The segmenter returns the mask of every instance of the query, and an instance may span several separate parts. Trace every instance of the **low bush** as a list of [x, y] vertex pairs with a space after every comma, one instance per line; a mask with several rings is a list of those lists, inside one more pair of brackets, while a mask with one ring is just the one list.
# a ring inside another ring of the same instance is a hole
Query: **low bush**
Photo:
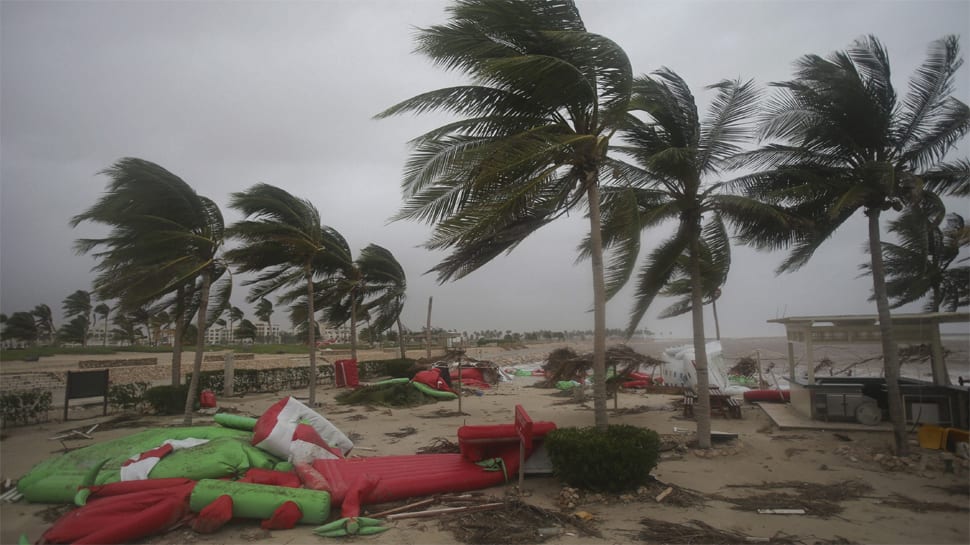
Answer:
[[[147, 402], [156, 414], [163, 415], [175, 415], [184, 413], [186, 400], [188, 392], [188, 384], [177, 385], [179, 386], [166, 385], [153, 387], [148, 389], [145, 393], [145, 398]], [[193, 409], [199, 409], [199, 400], [196, 399], [193, 402]]]
[[48, 412], [52, 407], [52, 392], [48, 390], [32, 389], [34, 390], [14, 391], [0, 394], [0, 428], [16, 424], [24, 425], [35, 422], [48, 420]]
[[[148, 403], [146, 395], [151, 383], [145, 382], [137, 382], [125, 384], [114, 384], [110, 385], [108, 393], [108, 401], [111, 406], [126, 411], [133, 410], [142, 411], [147, 407]], [[183, 398], [183, 409], [184, 407], [184, 396]]]
[[415, 366], [416, 360], [408, 358], [398, 359], [374, 360], [360, 363], [360, 374], [367, 377], [388, 376], [395, 378], [409, 378], [413, 376], [416, 370]]
[[626, 425], [610, 425], [605, 432], [592, 428], [559, 428], [546, 435], [545, 444], [556, 475], [570, 486], [597, 491], [616, 492], [634, 489], [648, 482], [650, 472], [658, 465], [660, 441], [658, 434], [652, 430]]

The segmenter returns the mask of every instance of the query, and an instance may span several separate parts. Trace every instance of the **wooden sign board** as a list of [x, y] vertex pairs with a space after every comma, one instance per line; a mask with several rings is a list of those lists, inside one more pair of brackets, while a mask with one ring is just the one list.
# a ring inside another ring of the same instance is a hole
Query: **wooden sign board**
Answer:
[[109, 380], [109, 370], [106, 369], [97, 371], [81, 371], [77, 372], [67, 371], [67, 383], [65, 392], [64, 413], [64, 421], [68, 421], [68, 407], [70, 399], [75, 399], [95, 397], [103, 397], [103, 415], [107, 414]]

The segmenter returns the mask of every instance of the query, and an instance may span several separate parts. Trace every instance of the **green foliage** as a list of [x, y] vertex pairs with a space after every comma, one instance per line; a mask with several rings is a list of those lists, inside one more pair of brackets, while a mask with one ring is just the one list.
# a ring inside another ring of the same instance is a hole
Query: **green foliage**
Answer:
[[42, 420], [47, 421], [48, 412], [52, 407], [52, 392], [48, 390], [32, 389], [33, 390], [6, 392], [0, 395], [0, 428], [13, 424], [26, 424]]
[[[145, 399], [157, 415], [180, 415], [184, 413], [185, 409], [185, 404], [189, 388], [188, 383], [176, 386], [170, 385], [166, 385], [149, 388], [145, 393]], [[193, 402], [193, 408], [198, 409], [200, 400], [196, 399]]]
[[360, 372], [362, 376], [374, 377], [379, 376], [389, 376], [393, 378], [409, 378], [414, 375], [415, 371], [416, 360], [408, 358], [398, 359], [374, 360], [360, 363]]
[[604, 432], [595, 428], [560, 428], [552, 431], [544, 439], [556, 475], [571, 486], [592, 490], [613, 492], [634, 489], [647, 482], [651, 471], [658, 464], [660, 441], [658, 434], [652, 430], [626, 425], [610, 425]]
[[438, 402], [438, 399], [425, 394], [407, 382], [372, 385], [346, 391], [338, 394], [335, 399], [339, 404], [372, 405], [396, 407], [409, 407]]
[[143, 411], [148, 403], [146, 394], [150, 386], [149, 382], [136, 382], [125, 384], [112, 384], [109, 388], [108, 397], [108, 401], [111, 406], [125, 411], [132, 410]]

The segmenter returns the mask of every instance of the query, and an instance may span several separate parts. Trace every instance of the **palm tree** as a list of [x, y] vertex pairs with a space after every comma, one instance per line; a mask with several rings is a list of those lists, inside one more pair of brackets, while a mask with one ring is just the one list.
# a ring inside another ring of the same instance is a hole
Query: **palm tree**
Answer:
[[403, 326], [400, 319], [406, 295], [407, 281], [403, 268], [390, 251], [375, 244], [370, 244], [361, 251], [357, 261], [359, 267], [363, 274], [363, 281], [365, 285], [365, 294], [368, 299], [365, 303], [365, 309], [370, 316], [372, 329], [380, 334], [397, 324], [400, 340], [400, 358], [406, 358], [406, 350], [403, 341]]
[[[211, 287], [226, 271], [217, 258], [223, 240], [224, 224], [220, 210], [213, 201], [198, 194], [182, 179], [155, 163], [135, 158], [124, 158], [102, 172], [110, 177], [107, 192], [97, 203], [71, 220], [72, 227], [88, 220], [105, 224], [113, 228], [106, 237], [98, 239], [79, 239], [74, 245], [80, 254], [98, 249], [94, 291], [101, 300], [117, 299], [124, 312], [136, 309], [171, 294], [175, 297], [176, 338], [173, 353], [173, 384], [179, 384], [182, 338], [190, 307], [196, 307], [198, 338], [204, 340]], [[186, 425], [191, 424], [193, 401], [196, 394], [205, 343], [199, 342], [196, 349], [184, 420]]]
[[837, 52], [826, 58], [809, 54], [796, 61], [794, 79], [774, 84], [778, 91], [766, 109], [761, 136], [770, 143], [744, 157], [746, 165], [760, 170], [743, 179], [748, 194], [783, 204], [816, 222], [814, 229], [776, 241], [794, 248], [779, 270], [795, 270], [809, 260], [817, 248], [859, 210], [867, 217], [873, 287], [881, 333], [889, 407], [897, 454], [904, 455], [909, 449], [898, 380], [899, 366], [886, 285], [880, 231], [880, 214], [891, 209], [900, 210], [917, 196], [921, 187], [941, 195], [970, 195], [970, 161], [942, 162], [945, 155], [970, 128], [970, 107], [951, 96], [955, 74], [962, 63], [957, 36], [945, 37], [931, 44], [927, 59], [911, 78], [909, 92], [900, 103], [891, 82], [889, 56], [877, 38], [870, 36], [854, 42], [848, 50]]
[[52, 311], [48, 305], [44, 304], [40, 304], [35, 306], [31, 313], [34, 317], [39, 337], [46, 338], [48, 343], [52, 345], [56, 345], [56, 327], [53, 320]]
[[263, 341], [271, 344], [272, 330], [272, 324], [271, 320], [273, 313], [273, 306], [272, 302], [265, 298], [260, 298], [257, 303], [254, 313], [258, 319], [266, 324], [267, 338]]
[[333, 275], [320, 283], [317, 291], [320, 304], [326, 321], [335, 327], [350, 322], [351, 348], [351, 358], [356, 359], [358, 339], [357, 323], [367, 319], [372, 332], [381, 333], [397, 322], [402, 311], [406, 286], [406, 279], [403, 269], [391, 253], [383, 247], [372, 244], [363, 249], [356, 260], [351, 259], [351, 252], [345, 241], [337, 232], [332, 239], [337, 243], [334, 255], [339, 258], [339, 266]]
[[[231, 226], [229, 230], [230, 236], [241, 240], [243, 245], [227, 252], [225, 257], [237, 266], [238, 271], [259, 273], [257, 277], [242, 283], [251, 287], [247, 300], [250, 304], [283, 288], [303, 286], [307, 323], [315, 323], [315, 310], [314, 277], [327, 275], [330, 265], [326, 247], [327, 231], [321, 224], [319, 213], [310, 201], [297, 198], [284, 190], [268, 184], [257, 184], [245, 191], [232, 194], [230, 206], [243, 213], [244, 219]], [[315, 335], [316, 327], [309, 327], [308, 332], [309, 370], [309, 405], [315, 406], [317, 377]]]
[[104, 331], [103, 346], [107, 346], [108, 332], [108, 317], [111, 310], [109, 306], [105, 303], [99, 303], [94, 309], [95, 315], [100, 315], [104, 324]]
[[[607, 293], [610, 298], [626, 284], [633, 272], [640, 252], [642, 231], [675, 220], [676, 232], [647, 255], [638, 275], [626, 336], [632, 336], [655, 297], [666, 289], [689, 290], [698, 396], [697, 436], [700, 448], [710, 448], [709, 378], [702, 300], [722, 283], [731, 257], [726, 222], [732, 223], [744, 238], [751, 234], [749, 227], [784, 226], [775, 209], [751, 200], [723, 193], [724, 184], [714, 180], [724, 171], [728, 159], [739, 151], [738, 145], [747, 138], [759, 95], [753, 82], [723, 81], [709, 87], [717, 91], [706, 119], [701, 122], [690, 87], [674, 72], [664, 67], [648, 77], [636, 78], [630, 117], [624, 139], [626, 146], [614, 148], [632, 158], [635, 164], [614, 160], [611, 176], [627, 181], [626, 187], [616, 186], [604, 189], [603, 238], [612, 255], [608, 274]], [[583, 249], [585, 255], [590, 247], [588, 240]]]
[[84, 319], [84, 323], [77, 322], [74, 327], [83, 325], [83, 334], [81, 337], [82, 346], [86, 346], [87, 340], [88, 330], [92, 321], [92, 309], [91, 296], [89, 292], [84, 290], [77, 290], [70, 295], [63, 301], [62, 310], [66, 319], [80, 317]]
[[239, 325], [234, 334], [236, 336], [240, 339], [249, 339], [251, 342], [255, 340], [257, 332], [256, 326], [252, 322], [244, 318], [240, 320]]
[[450, 22], [418, 31], [417, 49], [435, 64], [467, 74], [472, 83], [424, 93], [400, 103], [377, 115], [382, 118], [409, 112], [442, 111], [461, 118], [413, 139], [414, 150], [406, 165], [402, 184], [406, 201], [396, 219], [414, 219], [436, 224], [426, 247], [453, 251], [433, 269], [441, 282], [464, 277], [515, 246], [539, 228], [580, 207], [589, 207], [594, 305], [594, 394], [596, 427], [604, 430], [607, 425], [605, 377], [605, 296], [600, 233], [600, 174], [611, 138], [626, 116], [633, 79], [632, 68], [624, 51], [610, 39], [587, 31], [576, 6], [568, 0], [464, 0], [448, 8]]
[[[960, 250], [970, 244], [965, 237], [966, 225], [962, 215], [955, 213], [947, 214], [942, 201], [934, 195], [926, 193], [918, 204], [909, 207], [897, 218], [889, 222], [889, 233], [895, 233], [901, 243], [881, 242], [886, 276], [887, 295], [891, 301], [890, 308], [894, 309], [928, 297], [922, 309], [926, 312], [954, 312], [960, 307], [970, 305], [970, 266], [955, 264], [967, 262], [967, 258], [960, 259]], [[870, 273], [871, 264], [861, 264], [859, 268]]]
[[[717, 309], [717, 301], [721, 295], [723, 287], [727, 280], [731, 262], [730, 247], [726, 232], [720, 229], [724, 223], [710, 223], [708, 225], [719, 239], [713, 243], [705, 239], [702, 231], [701, 250], [702, 304], [711, 304], [715, 328], [715, 338], [720, 341], [721, 337]], [[659, 294], [665, 297], [679, 297], [676, 301], [658, 314], [658, 318], [662, 319], [681, 315], [692, 311], [691, 301], [692, 285], [689, 273], [689, 254], [680, 256], [670, 280]]]
[[233, 324], [239, 322], [244, 318], [244, 314], [242, 310], [235, 306], [230, 306], [228, 314], [229, 330], [229, 343], [232, 344], [234, 340], [234, 331]]
[[31, 312], [14, 312], [3, 321], [4, 326], [1, 336], [3, 340], [17, 340], [29, 344], [36, 342], [40, 335], [34, 316]]

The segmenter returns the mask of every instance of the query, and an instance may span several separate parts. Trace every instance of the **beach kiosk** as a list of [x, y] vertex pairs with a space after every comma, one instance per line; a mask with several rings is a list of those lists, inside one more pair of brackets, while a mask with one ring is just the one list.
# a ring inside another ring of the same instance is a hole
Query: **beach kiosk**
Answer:
[[[838, 344], [881, 343], [878, 315], [825, 315], [780, 318], [767, 321], [784, 325], [786, 329], [792, 407], [798, 412], [812, 419], [847, 419], [869, 424], [877, 423], [882, 419], [880, 413], [888, 407], [884, 378], [879, 377], [815, 377], [813, 347], [817, 344]], [[927, 344], [931, 350], [933, 383], [902, 377], [900, 385], [907, 422], [935, 423], [967, 428], [967, 389], [952, 386], [944, 364], [940, 323], [970, 323], [970, 312], [898, 314], [892, 316], [893, 335], [898, 343]], [[807, 380], [795, 378], [795, 343], [804, 344], [804, 358], [807, 368]], [[873, 403], [880, 409], [875, 411]]]

